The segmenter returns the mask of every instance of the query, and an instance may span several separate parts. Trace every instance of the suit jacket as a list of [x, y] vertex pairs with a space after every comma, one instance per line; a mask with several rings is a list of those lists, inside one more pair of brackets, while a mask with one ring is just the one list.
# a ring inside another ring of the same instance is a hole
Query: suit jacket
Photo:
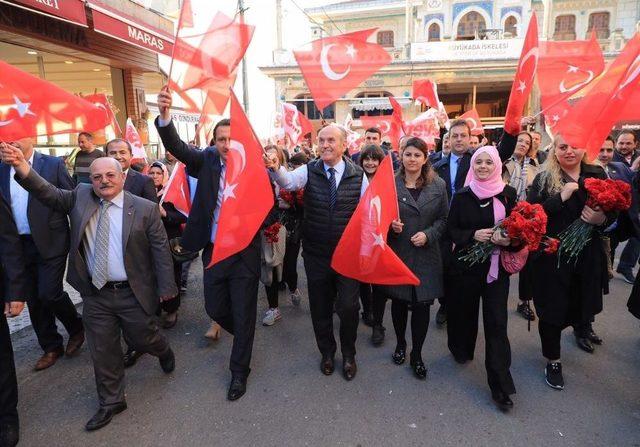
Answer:
[[630, 209], [619, 214], [614, 232], [617, 240], [622, 241], [626, 240], [632, 237], [640, 237], [640, 217], [639, 213], [640, 195], [638, 180], [638, 173], [633, 172], [626, 163], [610, 161], [605, 170], [607, 174], [611, 179], [624, 181], [632, 186], [632, 203]]
[[626, 158], [619, 154], [617, 150], [615, 150], [614, 153], [613, 158], [613, 162], [617, 162], [625, 164], [629, 168], [633, 162], [640, 156], [640, 152], [638, 150], [634, 150], [634, 151], [631, 158], [631, 163], [627, 162]]
[[[125, 269], [131, 289], [145, 312], [151, 315], [156, 311], [160, 296], [174, 296], [178, 293], [174, 279], [173, 263], [166, 234], [161, 219], [157, 204], [124, 191], [122, 239]], [[91, 185], [81, 183], [72, 191], [63, 190], [55, 187], [38, 175], [34, 170], [30, 170], [29, 175], [18, 182], [47, 206], [69, 215], [71, 226], [71, 242], [67, 272], [67, 280], [85, 299], [94, 294], [84, 252], [83, 237], [90, 218], [99, 208], [99, 199], [95, 194]]]
[[[69, 224], [66, 214], [48, 207], [31, 194], [28, 199], [27, 216], [33, 239], [40, 255], [44, 260], [66, 255], [69, 250]], [[32, 168], [42, 177], [54, 186], [67, 190], [72, 190], [75, 185], [66, 168], [64, 161], [60, 158], [34, 152]], [[0, 186], [3, 195], [7, 202], [11, 205], [10, 182], [10, 165], [2, 163], [0, 167]]]
[[4, 194], [0, 194], [0, 275], [5, 277], [8, 281], [0, 281], [0, 306], [2, 302], [21, 301], [25, 301], [27, 292], [26, 273], [20, 240], [18, 233], [12, 214], [10, 206], [4, 198]]
[[156, 189], [151, 178], [134, 170], [129, 168], [126, 179], [125, 178], [124, 190], [127, 191], [136, 196], [144, 198], [153, 202], [158, 203], [158, 199]]

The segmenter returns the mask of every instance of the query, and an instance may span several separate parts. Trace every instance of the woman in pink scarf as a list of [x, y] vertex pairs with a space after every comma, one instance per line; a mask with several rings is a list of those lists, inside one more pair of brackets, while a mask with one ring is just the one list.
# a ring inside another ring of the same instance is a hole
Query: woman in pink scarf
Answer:
[[509, 289], [509, 274], [500, 266], [499, 249], [495, 250], [489, 261], [471, 266], [460, 259], [466, 249], [476, 242], [491, 241], [498, 246], [510, 249], [511, 241], [498, 230], [493, 230], [510, 212], [516, 202], [516, 191], [502, 181], [502, 164], [497, 150], [492, 146], [485, 146], [476, 150], [470, 161], [470, 167], [464, 187], [453, 196], [448, 218], [448, 232], [455, 245], [447, 279], [447, 316], [448, 346], [456, 361], [461, 364], [473, 359], [478, 327], [478, 316], [481, 298], [486, 348], [485, 361], [489, 385], [493, 399], [502, 411], [509, 410], [513, 405], [510, 395], [515, 393], [514, 383], [509, 370], [511, 361], [510, 345], [507, 335], [507, 301]]

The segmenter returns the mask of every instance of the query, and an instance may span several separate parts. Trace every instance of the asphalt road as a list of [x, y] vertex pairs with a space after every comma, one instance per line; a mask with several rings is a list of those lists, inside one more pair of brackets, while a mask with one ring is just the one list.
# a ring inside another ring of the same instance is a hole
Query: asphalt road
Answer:
[[[506, 415], [494, 408], [486, 382], [483, 335], [479, 334], [475, 361], [462, 367], [456, 363], [446, 349], [446, 331], [432, 323], [422, 355], [430, 371], [426, 381], [415, 380], [408, 365], [395, 366], [390, 359], [395, 343], [388, 304], [385, 320], [387, 338], [383, 347], [375, 348], [369, 343], [370, 329], [361, 324], [358, 334], [358, 374], [354, 381], [346, 382], [338, 372], [327, 378], [318, 371], [319, 358], [312, 329], [303, 275], [304, 300], [298, 309], [290, 304], [287, 293], [281, 293], [282, 320], [272, 327], [257, 326], [251, 374], [247, 394], [236, 403], [225, 400], [230, 374], [227, 367], [232, 337], [225, 333], [218, 343], [210, 343], [202, 337], [209, 324], [202, 303], [201, 268], [194, 268], [176, 327], [166, 332], [177, 355], [177, 370], [169, 375], [163, 374], [156, 359], [145, 355], [127, 374], [127, 411], [115, 417], [109, 426], [91, 434], [84, 431], [84, 425], [98, 407], [90, 356], [85, 346], [77, 358], [61, 359], [54, 367], [38, 373], [31, 370], [41, 352], [30, 327], [13, 335], [19, 379], [22, 446], [232, 446], [335, 445], [358, 446], [380, 445], [567, 446], [640, 446], [640, 323], [625, 310], [630, 286], [617, 277], [611, 283], [612, 292], [606, 299], [604, 312], [597, 317], [595, 328], [605, 341], [593, 355], [578, 350], [569, 330], [563, 335], [563, 362], [566, 390], [555, 391], [544, 384], [542, 359], [536, 323], [528, 333], [526, 322], [515, 313], [517, 278], [512, 278], [509, 329], [513, 357], [512, 372], [516, 384], [515, 409]], [[261, 286], [258, 313], [258, 325], [267, 302]]]

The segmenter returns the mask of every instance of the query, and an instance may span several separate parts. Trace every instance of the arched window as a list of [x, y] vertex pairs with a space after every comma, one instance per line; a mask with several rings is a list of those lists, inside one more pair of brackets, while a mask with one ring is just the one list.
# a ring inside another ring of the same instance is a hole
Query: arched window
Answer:
[[363, 92], [356, 95], [355, 98], [362, 100], [360, 104], [353, 106], [352, 112], [352, 116], [355, 120], [363, 116], [376, 116], [391, 115], [393, 111], [390, 106], [388, 100], [378, 100], [379, 104], [372, 104], [377, 101], [373, 98], [385, 98], [394, 96], [390, 93], [385, 91], [379, 92]]
[[516, 17], [512, 16], [510, 16], [505, 20], [504, 27], [504, 33], [509, 33], [511, 37], [517, 37], [517, 21]]
[[479, 13], [474, 11], [470, 11], [461, 18], [458, 24], [457, 31], [457, 40], [469, 40], [477, 38], [479, 34], [486, 30], [486, 23], [484, 17]]
[[598, 12], [590, 14], [589, 18], [587, 36], [585, 37], [589, 38], [592, 31], [595, 31], [597, 39], [607, 39], [610, 34], [609, 28], [610, 16], [610, 12]]
[[310, 119], [335, 119], [335, 103], [328, 106], [322, 110], [322, 117], [319, 111], [315, 104], [311, 95], [309, 94], [302, 94], [295, 97], [297, 98], [292, 102], [297, 108], [300, 112], [304, 114]]
[[377, 33], [377, 43], [382, 46], [385, 47], [394, 47], [394, 32], [392, 31], [381, 31]]
[[440, 39], [441, 29], [439, 24], [434, 22], [429, 26], [428, 31], [428, 41], [439, 41]]
[[575, 40], [576, 36], [575, 27], [576, 19], [575, 15], [561, 15], [556, 17], [555, 22], [554, 40]]

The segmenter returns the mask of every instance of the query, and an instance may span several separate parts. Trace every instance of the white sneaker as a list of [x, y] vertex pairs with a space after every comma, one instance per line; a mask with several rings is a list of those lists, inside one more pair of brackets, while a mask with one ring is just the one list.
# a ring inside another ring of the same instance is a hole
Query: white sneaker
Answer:
[[291, 301], [294, 306], [299, 306], [301, 301], [301, 294], [299, 290], [300, 289], [297, 289], [291, 293]]
[[280, 312], [278, 308], [269, 308], [265, 313], [265, 315], [262, 321], [263, 325], [267, 326], [271, 326], [275, 324], [278, 319], [279, 321], [282, 317]]

